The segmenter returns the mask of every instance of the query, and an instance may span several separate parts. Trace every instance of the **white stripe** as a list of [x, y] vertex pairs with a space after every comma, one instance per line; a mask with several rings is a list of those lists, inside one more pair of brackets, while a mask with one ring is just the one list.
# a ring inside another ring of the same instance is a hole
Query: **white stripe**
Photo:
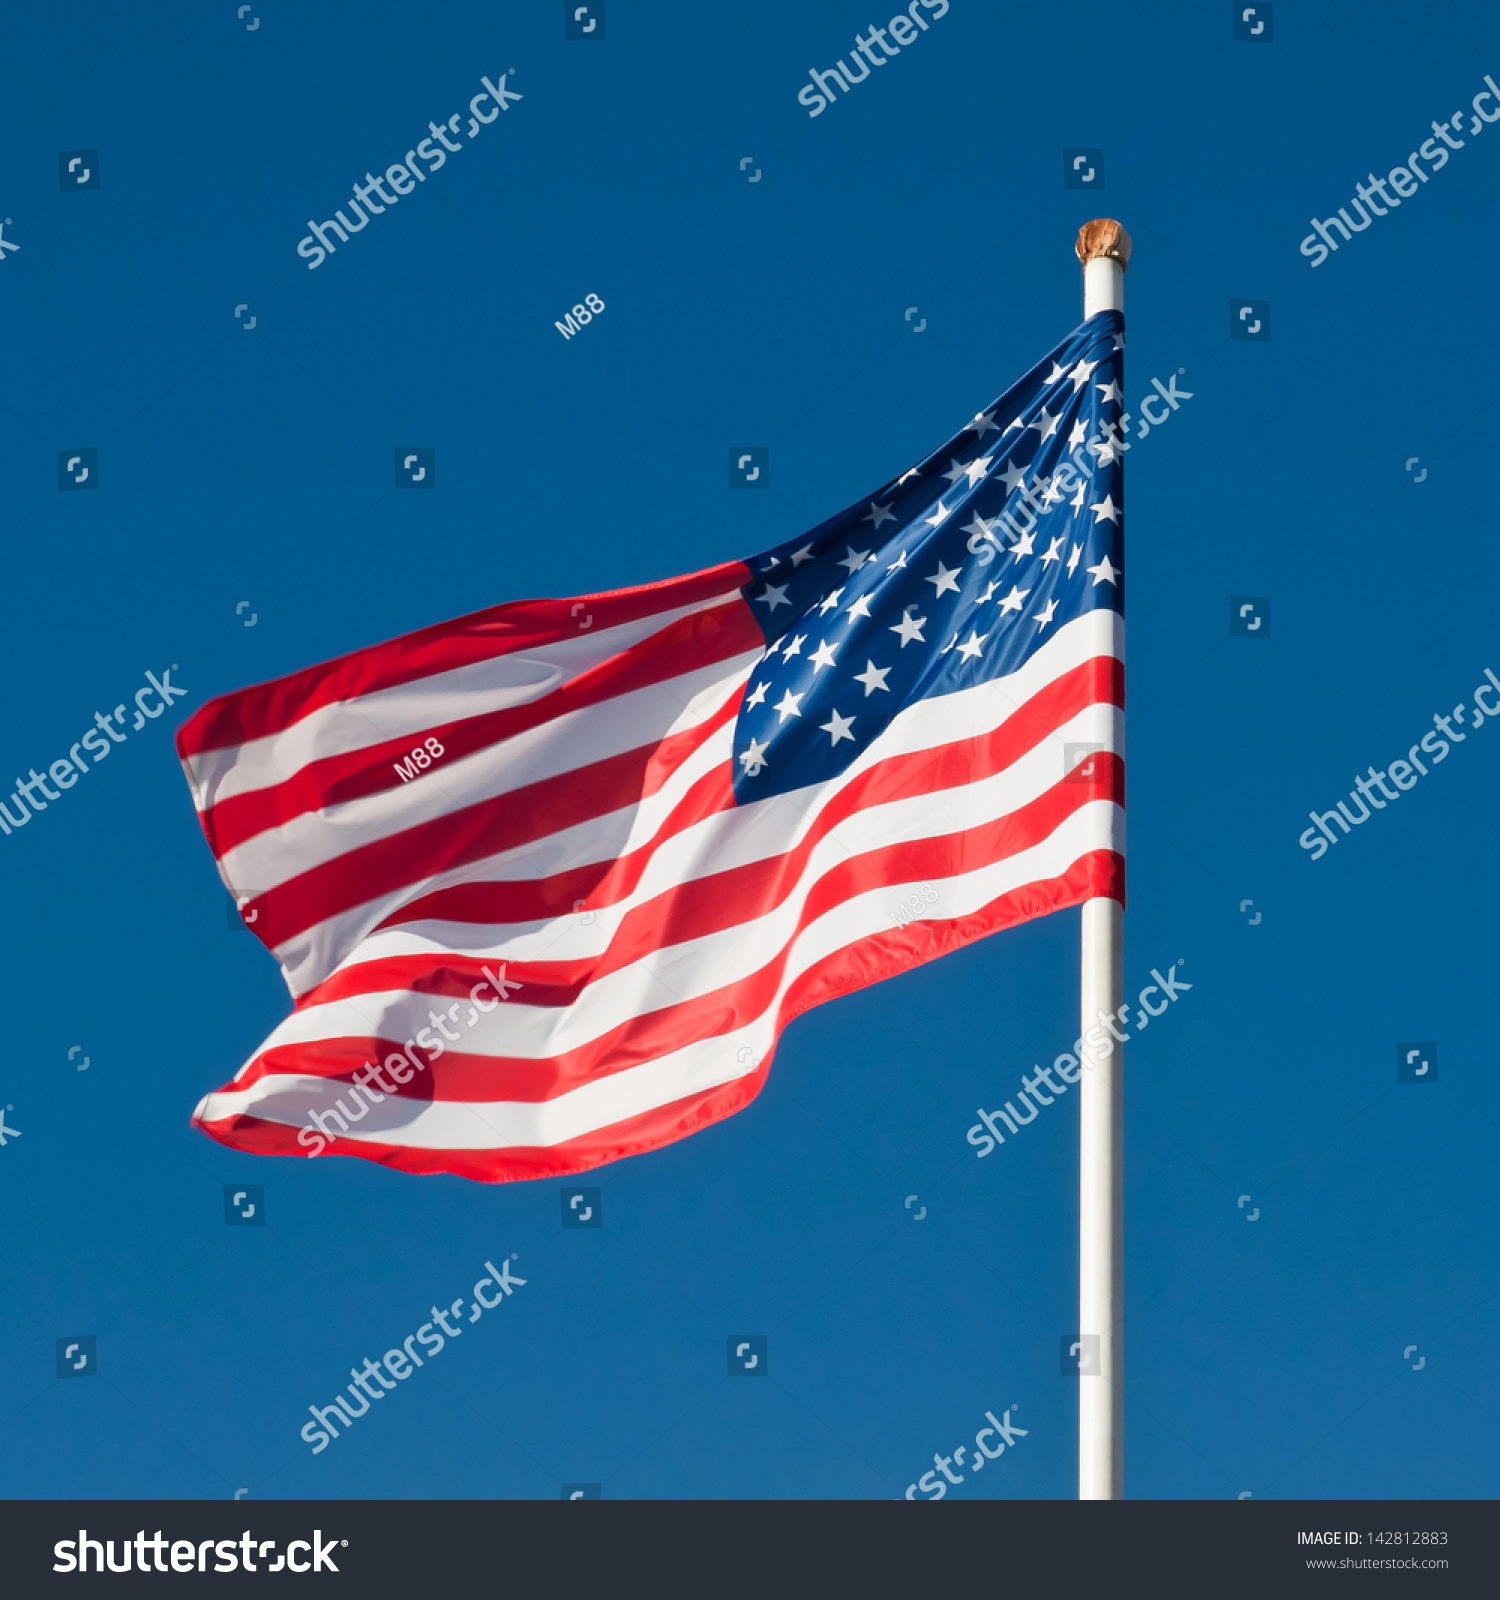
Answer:
[[399, 737], [412, 737], [452, 721], [530, 702], [689, 615], [739, 599], [738, 590], [608, 628], [542, 643], [521, 653], [504, 654], [320, 707], [280, 732], [190, 757], [183, 761], [200, 811], [222, 800], [286, 781], [309, 763], [329, 756], [346, 754]]
[[[534, 882], [589, 864], [606, 867], [649, 843], [697, 781], [730, 758], [733, 728], [728, 723], [694, 747], [655, 792], [634, 803], [522, 845], [435, 875], [422, 890], [423, 896], [452, 887], [481, 882]], [[353, 946], [334, 971], [344, 971], [368, 961], [415, 954], [441, 956], [479, 937], [480, 924], [425, 918], [363, 936], [371, 922], [369, 908], [362, 906], [318, 926], [333, 931], [335, 943]], [[405, 887], [383, 901], [396, 910], [420, 897]], [[531, 929], [565, 926], [570, 917], [524, 925]], [[604, 944], [595, 940], [584, 953], [597, 954]], [[482, 944], [486, 955], [499, 948], [492, 941]]]
[[[579, 750], [587, 749], [591, 761], [636, 748], [706, 722], [739, 688], [756, 656], [736, 658], [558, 719], [455, 763], [451, 776], [434, 770], [425, 776], [428, 783], [442, 775], [444, 783], [418, 795], [421, 785], [310, 814], [232, 850], [221, 862], [221, 873], [234, 896], [262, 892], [241, 887], [247, 868], [278, 872], [278, 880], [396, 831], [474, 804], [477, 797], [492, 797], [577, 767]], [[404, 885], [321, 921], [280, 944], [275, 952], [294, 997], [305, 994], [350, 955], [381, 920], [441, 882], [455, 882], [455, 873], [436, 859]], [[370, 815], [404, 803], [410, 811], [398, 821]], [[515, 851], [515, 860], [546, 849], [545, 838]], [[530, 746], [531, 768], [523, 771], [516, 747]], [[474, 881], [478, 875], [470, 868], [461, 868], [456, 881]], [[302, 841], [302, 862], [288, 836], [295, 832]], [[445, 842], [455, 850], [459, 842], [456, 834]], [[464, 768], [462, 785], [455, 779]]]
[[[1012, 674], [952, 694], [924, 699], [906, 707], [846, 771], [826, 784], [795, 791], [803, 811], [815, 811], [843, 786], [880, 760], [986, 734], [1000, 725], [1057, 677], [1099, 655], [1123, 656], [1123, 620], [1111, 610], [1098, 610], [1070, 622]], [[367, 957], [359, 943], [380, 921], [433, 887], [492, 878], [532, 878], [618, 857], [622, 813], [615, 812], [493, 858], [428, 875], [385, 896], [325, 920], [284, 943], [277, 953], [294, 996], [304, 995], [338, 965]], [[270, 868], [279, 867], [287, 835], [295, 825], [308, 835], [320, 834], [325, 819], [339, 825], [373, 802], [368, 799], [312, 814], [229, 853], [225, 860], [226, 883], [232, 895], [259, 892], [234, 886], [255, 845]], [[700, 693], [704, 716], [680, 719], [679, 728], [707, 718], [742, 681], [759, 656], [735, 660], [731, 678]], [[522, 741], [537, 740], [568, 719], [517, 736], [456, 766], [490, 758], [509, 775]], [[758, 806], [738, 808], [721, 824], [739, 837], [752, 839], [761, 828]], [[726, 864], [781, 854], [787, 847], [785, 830], [773, 827], [762, 845]], [[693, 848], [682, 835], [663, 844], [662, 861], [674, 864]], [[439, 941], [450, 927], [458, 940], [474, 940], [473, 925], [434, 923], [429, 932]], [[651, 882], [674, 881], [684, 869], [652, 862]], [[466, 779], [465, 794], [502, 792], [518, 784], [493, 778], [479, 791]], [[546, 742], [545, 754], [568, 756], [561, 769], [577, 763], [571, 739], [582, 731], [576, 726], [564, 753]], [[630, 847], [653, 834], [654, 821], [630, 828]], [[407, 947], [386, 942], [399, 935], [382, 934], [378, 955], [402, 953]], [[319, 839], [324, 852], [335, 856], [359, 841], [340, 840], [337, 848]], [[574, 714], [607, 713], [622, 700]], [[1109, 748], [1121, 750], [1122, 732], [1109, 735]], [[519, 782], [536, 781], [536, 769], [519, 776]], [[1069, 736], [1100, 743], [1098, 734]], [[386, 827], [370, 827], [371, 837], [381, 837]], [[406, 933], [428, 930], [426, 924], [414, 924]], [[1062, 736], [1057, 736], [1057, 757], [1060, 772]]]
[[[592, 1043], [634, 1017], [692, 1001], [750, 977], [792, 940], [808, 896], [822, 877], [845, 861], [890, 846], [984, 826], [1019, 809], [1055, 786], [1061, 775], [1061, 757], [1049, 740], [1006, 769], [954, 792], [962, 797], [962, 815], [952, 806], [935, 818], [932, 795], [920, 794], [855, 811], [818, 840], [796, 882], [776, 907], [712, 933], [656, 948], [587, 985], [569, 1007], [529, 1005], [522, 990], [484, 1016], [472, 1005], [405, 989], [374, 991], [304, 1007], [283, 1021], [260, 1050], [351, 1036], [376, 1035], [401, 1041], [428, 1027], [431, 1013], [452, 1006], [462, 1053], [549, 1060]], [[623, 908], [607, 908], [591, 926], [570, 915], [473, 954], [483, 960], [568, 959], [599, 952], [624, 919]], [[695, 870], [721, 871], [735, 852], [722, 831], [749, 819], [778, 822], [789, 850], [806, 834], [813, 820], [788, 796], [777, 796], [713, 819], [692, 855]], [[1062, 733], [1080, 741], [1103, 742], [1118, 711], [1107, 705], [1087, 707]], [[1086, 847], [1122, 849], [1123, 812], [1112, 805], [1097, 814], [1111, 826]], [[432, 958], [466, 952], [454, 944]], [[652, 896], [644, 887], [636, 905]]]
[[[416, 1148], [473, 1150], [519, 1146], [551, 1147], [747, 1075], [772, 1047], [772, 1021], [781, 997], [796, 977], [823, 958], [865, 936], [890, 928], [890, 905], [915, 885], [886, 886], [842, 902], [802, 931], [791, 951], [775, 1001], [757, 1018], [730, 1033], [694, 1043], [655, 1060], [595, 1079], [545, 1102], [424, 1102], [390, 1098], [371, 1108], [346, 1137]], [[1028, 882], [1057, 876], [1116, 829], [1114, 803], [1096, 800], [1065, 821], [1047, 840], [1030, 850], [975, 871], [935, 883], [945, 917], [969, 916], [996, 898]], [[244, 1113], [290, 1126], [305, 1126], [308, 1110], [329, 1108], [341, 1092], [348, 1102], [349, 1085], [299, 1074], [276, 1074], [245, 1090], [211, 1094], [200, 1104], [198, 1116], [209, 1122]]]
[[[455, 951], [515, 960], [584, 959], [599, 955], [621, 918], [633, 907], [682, 881], [785, 853], [803, 838], [815, 818], [847, 784], [881, 761], [987, 735], [1005, 723], [1053, 679], [1088, 660], [1114, 652], [1110, 621], [1115, 613], [1099, 611], [1068, 626], [1046, 647], [1047, 659], [1033, 671], [1030, 662], [1011, 676], [908, 706], [846, 771], [818, 785], [711, 816], [659, 844], [636, 890], [613, 906], [597, 909], [589, 923], [573, 916], [523, 924], [478, 924], [435, 919], [411, 922], [370, 936], [342, 962], [343, 970], [367, 960]], [[440, 883], [536, 878], [590, 863], [610, 861], [647, 841], [686, 788], [712, 763], [725, 758], [729, 729], [697, 750], [661, 806], [646, 800], [623, 848], [616, 846], [626, 814], [617, 812], [444, 875]], [[1083, 741], [1123, 751], [1123, 719], [1108, 702], [1097, 702], [1061, 727], [1028, 756], [1010, 810], [1050, 787], [1064, 771], [1064, 747]], [[944, 792], [955, 802], [959, 791]]]
[[223, 866], [241, 893], [259, 894], [362, 846], [520, 788], [650, 744], [703, 720], [721, 705], [728, 688], [742, 680], [759, 653], [720, 662], [566, 713], [455, 760], [439, 760], [417, 779], [377, 793], [307, 811], [224, 852]]

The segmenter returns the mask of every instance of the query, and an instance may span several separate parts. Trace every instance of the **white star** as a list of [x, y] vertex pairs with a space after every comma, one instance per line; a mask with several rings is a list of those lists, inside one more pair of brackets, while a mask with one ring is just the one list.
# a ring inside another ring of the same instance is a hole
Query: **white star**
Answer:
[[813, 558], [813, 545], [809, 543], [792, 554], [791, 559], [794, 569], [805, 561]]
[[1118, 573], [1118, 569], [1112, 568], [1107, 553], [1101, 557], [1100, 563], [1085, 570], [1094, 576], [1094, 587], [1103, 581], [1115, 586]]
[[1113, 348], [1116, 353], [1123, 352], [1125, 348], [1125, 336], [1122, 332], [1111, 335], [1113, 344]]
[[1043, 490], [1042, 499], [1043, 508], [1048, 508], [1061, 502], [1063, 498], [1063, 491], [1058, 487], [1053, 479], [1043, 479], [1039, 474], [1035, 480], [1035, 486]]
[[885, 520], [895, 520], [895, 514], [888, 503], [883, 506], [871, 501], [869, 510], [861, 520], [870, 521], [877, 530]]
[[1086, 484], [1081, 480], [1070, 504], [1075, 513], [1083, 509]]
[[1058, 602], [1055, 598], [1048, 602], [1047, 606], [1042, 611], [1038, 613], [1035, 619], [1039, 627], [1044, 627], [1051, 622]]
[[865, 673], [853, 675], [854, 679], [864, 685], [866, 698], [876, 690], [890, 692], [885, 680], [892, 668], [876, 669], [872, 661], [867, 659], [867, 667]]
[[1041, 412], [1039, 420], [1027, 425], [1027, 427], [1036, 429], [1044, 442], [1057, 429], [1061, 414], [1055, 416], [1049, 413], [1044, 406]]
[[989, 602], [993, 597], [995, 591], [999, 586], [997, 581], [991, 581], [984, 592], [975, 603], [981, 605]]
[[845, 615], [849, 618], [861, 617], [868, 618], [870, 614], [868, 607], [868, 595], [861, 595], [856, 600], [846, 611]]
[[1070, 432], [1068, 442], [1071, 447], [1084, 444], [1087, 438], [1087, 427], [1080, 417], [1074, 424]]
[[747, 750], [740, 755], [739, 759], [745, 768], [746, 776], [756, 777], [766, 764], [765, 752], [770, 741], [758, 742], [751, 738]]
[[1013, 429], [1024, 431], [1024, 426], [1020, 417], [1016, 416], [1002, 431], [1002, 438]]
[[966, 468], [971, 489], [985, 475], [993, 461], [993, 456], [986, 456], [971, 461]]
[[1112, 378], [1108, 385], [1094, 385], [1101, 394], [1101, 404], [1114, 403], [1123, 404], [1121, 392]]
[[1052, 365], [1052, 371], [1044, 381], [1048, 387], [1067, 375], [1068, 369], [1055, 361]]
[[1001, 615], [1013, 611], [1017, 612], [1021, 611], [1023, 603], [1031, 591], [1020, 591], [1014, 583], [1010, 593], [1003, 597], [1000, 604]]
[[1104, 500], [1093, 505], [1089, 508], [1096, 517], [1096, 527], [1101, 520], [1107, 519], [1117, 525], [1119, 521], [1119, 508], [1115, 507], [1109, 494], [1106, 494]]
[[1025, 468], [1015, 468], [1013, 461], [1008, 460], [1002, 476], [1006, 486], [1007, 494], [1014, 493], [1018, 485], [1024, 486], [1025, 476]]
[[939, 597], [946, 591], [958, 592], [959, 586], [956, 580], [962, 569], [947, 569], [940, 559], [937, 572], [923, 580], [935, 584], [935, 599]]
[[1122, 446], [1115, 440], [1112, 425], [1110, 431], [1103, 434], [1089, 445], [1089, 449], [1096, 457], [1100, 465], [1107, 465], [1120, 455]]
[[856, 552], [852, 546], [846, 546], [846, 556], [837, 564], [846, 568], [852, 576], [865, 562], [871, 558], [872, 552]]
[[825, 640], [819, 646], [812, 656], [808, 658], [810, 663], [816, 671], [825, 666], [831, 667], [835, 664], [834, 655], [834, 649], [831, 643]]
[[969, 639], [958, 646], [959, 653], [969, 659], [978, 659], [981, 653], [981, 648], [989, 634], [982, 636], [977, 635], [977, 630], [971, 630], [971, 634]]
[[783, 660], [789, 660], [794, 656], [800, 653], [801, 647], [806, 642], [806, 635], [797, 635], [784, 645], [782, 652]]
[[952, 512], [952, 508], [946, 507], [940, 499], [935, 506], [932, 515], [924, 519], [925, 524], [934, 527], [940, 526]]
[[743, 709], [748, 710], [762, 704], [770, 686], [769, 680], [756, 685], [750, 697], [745, 701]]
[[1074, 545], [1071, 551], [1066, 570], [1069, 577], [1073, 575], [1079, 560], [1082, 553], [1082, 545]]
[[1064, 542], [1064, 536], [1058, 536], [1052, 540], [1047, 550], [1040, 558], [1043, 564], [1061, 560], [1060, 549]]
[[969, 471], [969, 466], [958, 462], [955, 458], [950, 458], [950, 470], [942, 475], [951, 483], [955, 483], [959, 477], [966, 476]]
[[903, 549], [898, 560], [893, 563], [888, 563], [887, 570], [892, 571], [904, 569], [907, 564], [906, 556], [907, 552]]
[[1035, 532], [1033, 528], [1020, 536], [1013, 547], [1012, 554], [1016, 556], [1026, 555], [1033, 553]]
[[999, 425], [993, 421], [994, 413], [982, 413], [977, 414], [966, 430], [973, 429], [976, 433], [976, 442], [982, 439], [986, 431], [999, 431]]
[[1099, 364], [1098, 362], [1086, 363], [1081, 358], [1069, 374], [1074, 384], [1075, 394], [1079, 392], [1086, 383], [1090, 374]]
[[831, 592], [821, 603], [819, 609], [821, 614], [826, 615], [835, 608], [843, 592], [841, 587]]
[[803, 694], [793, 694], [788, 688], [784, 693], [781, 701], [771, 708], [779, 714], [779, 725], [784, 723], [788, 716], [794, 715], [800, 717], [799, 705]]
[[820, 731], [830, 732], [832, 746], [836, 746], [842, 738], [854, 743], [852, 733], [848, 730], [852, 727], [853, 717], [844, 718], [835, 710], [831, 710], [831, 721], [820, 726]]
[[909, 606], [904, 609], [901, 623], [892, 627], [888, 631], [898, 632], [902, 640], [901, 647], [903, 651], [907, 644], [913, 641], [926, 642], [921, 630], [926, 624], [927, 618], [913, 619], [910, 614], [913, 608]]
[[914, 466], [913, 468], [909, 469], [896, 480], [896, 486], [898, 487], [909, 479], [919, 476], [918, 468]]
[[786, 597], [787, 586], [774, 586], [767, 584], [765, 593], [757, 598], [761, 602], [767, 603], [769, 612], [773, 612], [779, 605], [791, 606]]

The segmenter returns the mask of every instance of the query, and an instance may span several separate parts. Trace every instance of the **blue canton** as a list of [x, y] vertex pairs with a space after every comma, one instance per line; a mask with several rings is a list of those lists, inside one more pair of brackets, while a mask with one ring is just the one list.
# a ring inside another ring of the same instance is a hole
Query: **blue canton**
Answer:
[[1120, 312], [1101, 312], [1089, 319], [949, 443], [878, 492], [799, 539], [747, 561], [757, 579], [742, 590], [767, 639], [767, 647], [747, 685], [735, 727], [734, 789], [741, 803], [813, 784], [843, 772], [906, 705], [1012, 673], [1064, 624], [1094, 609], [1123, 611], [1121, 430], [1124, 327]]

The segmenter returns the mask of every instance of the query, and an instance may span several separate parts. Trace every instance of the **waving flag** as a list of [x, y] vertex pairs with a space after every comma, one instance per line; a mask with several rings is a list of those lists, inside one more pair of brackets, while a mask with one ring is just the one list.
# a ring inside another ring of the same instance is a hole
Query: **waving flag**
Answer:
[[450, 1172], [489, 1182], [573, 1173], [666, 1144], [745, 1107], [763, 1085], [781, 1029], [797, 1014], [1016, 923], [1101, 895], [1123, 900], [1122, 318], [1108, 311], [1091, 318], [952, 441], [878, 492], [787, 546], [681, 578], [601, 595], [500, 605], [208, 703], [178, 733], [179, 753], [223, 881], [285, 972], [295, 1009], [193, 1120], [221, 1143], [261, 1153], [355, 1155], [413, 1172]]

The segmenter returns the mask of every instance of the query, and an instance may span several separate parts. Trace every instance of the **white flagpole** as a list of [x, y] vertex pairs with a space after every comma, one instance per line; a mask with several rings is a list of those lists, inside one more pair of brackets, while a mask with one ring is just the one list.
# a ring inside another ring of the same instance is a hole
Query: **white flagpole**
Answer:
[[[1079, 1352], [1080, 1362], [1093, 1356], [1097, 1338], [1097, 1357], [1081, 1369], [1079, 1384], [1079, 1499], [1122, 1499], [1122, 1311], [1123, 1269], [1122, 1182], [1122, 1077], [1120, 1044], [1110, 1054], [1082, 1073], [1080, 1085], [1080, 1331], [1085, 1337]], [[1122, 908], [1114, 898], [1095, 897], [1082, 906], [1081, 1034], [1100, 1026], [1101, 1016], [1115, 1016], [1122, 1002]], [[1084, 270], [1084, 319], [1102, 310], [1123, 310], [1123, 276], [1130, 252], [1130, 237], [1117, 222], [1100, 218], [1082, 227], [1075, 247]]]

